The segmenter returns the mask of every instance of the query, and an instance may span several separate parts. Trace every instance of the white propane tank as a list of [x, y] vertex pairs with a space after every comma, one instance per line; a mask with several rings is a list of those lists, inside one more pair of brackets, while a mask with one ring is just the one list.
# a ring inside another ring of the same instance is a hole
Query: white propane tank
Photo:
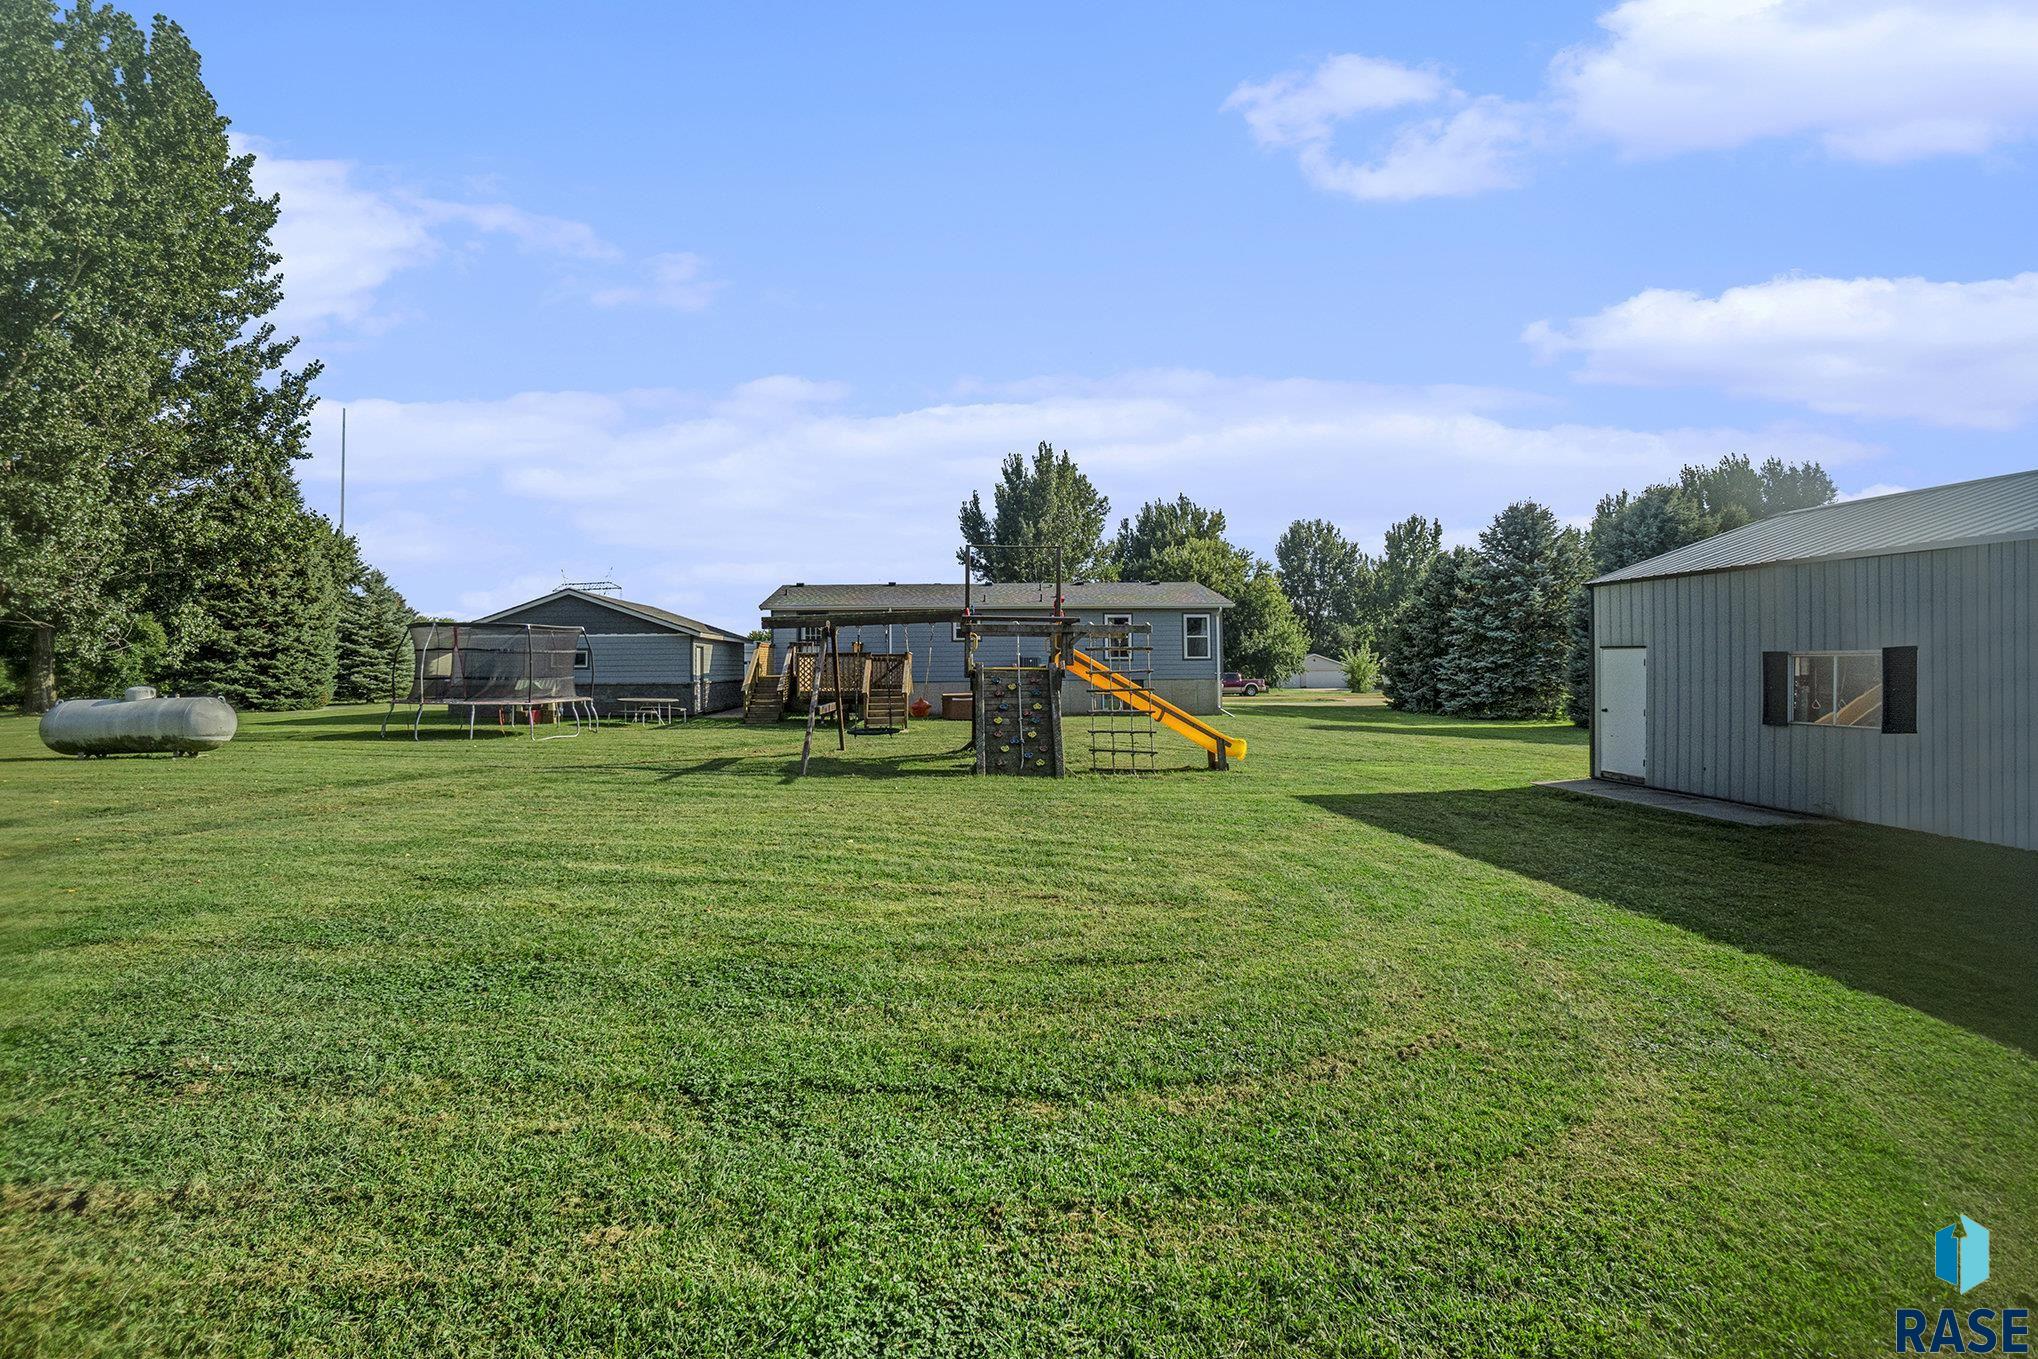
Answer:
[[47, 711], [39, 723], [39, 734], [46, 747], [65, 755], [90, 756], [130, 753], [170, 753], [193, 756], [225, 745], [237, 732], [237, 719], [232, 707], [217, 697], [159, 698], [150, 686], [133, 686], [119, 699], [62, 701]]

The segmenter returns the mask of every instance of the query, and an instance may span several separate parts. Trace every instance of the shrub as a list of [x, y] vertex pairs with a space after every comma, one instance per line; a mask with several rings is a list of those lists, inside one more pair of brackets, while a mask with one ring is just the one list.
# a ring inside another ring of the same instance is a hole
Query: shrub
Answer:
[[1340, 659], [1348, 689], [1354, 693], [1369, 693], [1378, 687], [1382, 671], [1381, 663], [1369, 644], [1363, 642], [1356, 648], [1345, 652]]

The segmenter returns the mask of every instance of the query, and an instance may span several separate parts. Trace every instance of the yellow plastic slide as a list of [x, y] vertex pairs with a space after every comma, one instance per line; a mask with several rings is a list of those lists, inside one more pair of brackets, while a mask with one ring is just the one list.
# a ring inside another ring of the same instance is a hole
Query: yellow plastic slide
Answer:
[[1242, 739], [1229, 737], [1204, 723], [1197, 718], [1080, 651], [1070, 651], [1066, 658], [1066, 668], [1070, 673], [1099, 690], [1150, 716], [1179, 735], [1203, 748], [1216, 760], [1235, 760], [1244, 758], [1248, 744]]

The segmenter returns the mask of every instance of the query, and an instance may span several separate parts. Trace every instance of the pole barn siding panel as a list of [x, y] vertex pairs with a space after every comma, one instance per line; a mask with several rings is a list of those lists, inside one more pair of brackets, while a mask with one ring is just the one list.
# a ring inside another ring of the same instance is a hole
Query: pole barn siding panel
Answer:
[[[2038, 544], [2028, 540], [1832, 562], [1795, 563], [1603, 584], [1593, 591], [1598, 644], [1648, 647], [1650, 786], [2038, 849], [2038, 563]], [[1761, 658], [1763, 651], [1874, 651], [1893, 646], [1917, 646], [1918, 731], [1763, 725]]]

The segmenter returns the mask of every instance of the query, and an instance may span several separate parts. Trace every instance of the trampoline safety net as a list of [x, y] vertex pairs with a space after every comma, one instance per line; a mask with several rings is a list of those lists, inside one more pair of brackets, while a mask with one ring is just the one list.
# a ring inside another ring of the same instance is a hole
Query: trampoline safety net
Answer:
[[577, 698], [574, 675], [575, 652], [584, 645], [584, 632], [578, 627], [521, 624], [443, 623], [412, 625], [411, 633], [417, 659], [408, 703], [508, 703]]

